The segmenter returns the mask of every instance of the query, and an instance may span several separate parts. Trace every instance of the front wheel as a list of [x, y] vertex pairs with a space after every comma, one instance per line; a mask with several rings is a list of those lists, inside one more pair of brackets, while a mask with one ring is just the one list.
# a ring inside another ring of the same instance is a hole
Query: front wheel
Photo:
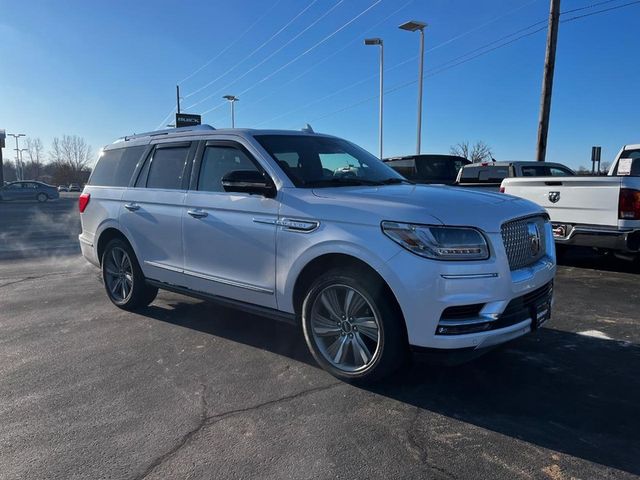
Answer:
[[371, 382], [379, 380], [398, 369], [407, 359], [408, 351], [403, 319], [398, 307], [381, 280], [373, 278], [366, 272], [333, 270], [321, 276], [312, 284], [303, 302], [302, 317], [305, 340], [316, 361], [327, 371], [338, 378], [348, 381]]
[[102, 257], [102, 273], [105, 289], [110, 300], [117, 306], [125, 310], [132, 310], [149, 305], [156, 297], [158, 289], [147, 284], [133, 251], [127, 243], [120, 239], [113, 239], [107, 244]]

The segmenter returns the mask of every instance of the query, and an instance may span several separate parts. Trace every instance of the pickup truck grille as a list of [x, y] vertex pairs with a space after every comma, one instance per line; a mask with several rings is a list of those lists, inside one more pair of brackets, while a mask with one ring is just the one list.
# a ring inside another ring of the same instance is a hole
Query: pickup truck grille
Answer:
[[547, 222], [547, 218], [540, 216], [534, 216], [514, 220], [504, 223], [501, 228], [501, 232], [511, 271], [526, 267], [536, 262], [546, 254], [545, 226]]

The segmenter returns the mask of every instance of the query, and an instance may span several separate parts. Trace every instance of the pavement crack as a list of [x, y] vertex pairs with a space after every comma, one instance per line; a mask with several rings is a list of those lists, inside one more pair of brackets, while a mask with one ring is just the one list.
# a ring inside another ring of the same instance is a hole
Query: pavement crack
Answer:
[[455, 479], [456, 477], [441, 467], [430, 461], [424, 448], [419, 441], [416, 431], [421, 411], [421, 407], [415, 407], [415, 414], [410, 422], [406, 431], [407, 440], [410, 447], [418, 452], [419, 458], [422, 464], [431, 469], [439, 473], [443, 477], [450, 479]]
[[52, 276], [65, 276], [79, 274], [82, 272], [54, 272], [45, 274], [28, 276], [20, 279], [1, 284], [0, 283], [0, 288], [25, 282], [27, 281], [36, 280]]
[[133, 480], [141, 480], [145, 478], [179, 451], [187, 445], [194, 436], [206, 427], [233, 416], [244, 413], [261, 409], [262, 408], [303, 397], [307, 395], [331, 389], [344, 383], [336, 382], [331, 384], [320, 387], [316, 387], [278, 398], [247, 407], [233, 410], [213, 415], [207, 415], [208, 405], [206, 394], [206, 385], [202, 384], [200, 416], [197, 425], [182, 436], [171, 449], [153, 460], [140, 475], [135, 476]]

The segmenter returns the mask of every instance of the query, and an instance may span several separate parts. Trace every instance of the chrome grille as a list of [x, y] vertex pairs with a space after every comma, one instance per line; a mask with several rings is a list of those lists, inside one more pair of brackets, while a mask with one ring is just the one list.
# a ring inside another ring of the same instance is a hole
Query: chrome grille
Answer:
[[[530, 265], [534, 263], [544, 256], [546, 252], [545, 230], [546, 219], [541, 216], [533, 216], [514, 220], [504, 223], [501, 228], [502, 237], [511, 270], [516, 270]], [[539, 239], [539, 248], [536, 253], [534, 243], [535, 241], [534, 236], [535, 229], [533, 226], [537, 227]]]

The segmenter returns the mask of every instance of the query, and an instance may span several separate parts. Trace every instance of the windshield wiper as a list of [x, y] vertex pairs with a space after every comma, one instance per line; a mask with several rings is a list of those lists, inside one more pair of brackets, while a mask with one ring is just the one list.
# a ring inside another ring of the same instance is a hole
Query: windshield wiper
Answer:
[[304, 183], [305, 186], [313, 187], [332, 186], [371, 186], [382, 185], [381, 182], [352, 177], [333, 177], [331, 178], [327, 178], [311, 180]]
[[380, 184], [384, 185], [401, 184], [399, 183], [415, 184], [415, 182], [409, 180], [404, 178], [392, 177], [379, 181]]

